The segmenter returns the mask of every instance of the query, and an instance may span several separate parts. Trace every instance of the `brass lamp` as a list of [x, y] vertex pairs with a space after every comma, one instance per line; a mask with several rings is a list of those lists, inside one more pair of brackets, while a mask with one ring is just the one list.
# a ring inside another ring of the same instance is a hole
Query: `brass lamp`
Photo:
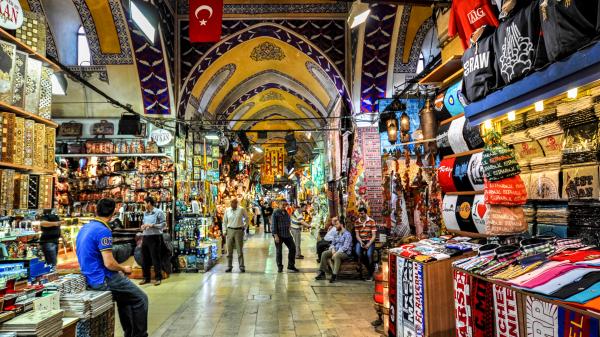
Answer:
[[390, 144], [395, 144], [397, 140], [398, 130], [398, 120], [394, 117], [393, 117], [386, 120], [386, 127], [388, 138]]

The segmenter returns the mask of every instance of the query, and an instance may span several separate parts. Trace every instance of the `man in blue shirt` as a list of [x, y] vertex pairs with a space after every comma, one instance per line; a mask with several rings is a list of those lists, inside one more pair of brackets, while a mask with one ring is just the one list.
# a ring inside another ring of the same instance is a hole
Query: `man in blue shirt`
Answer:
[[131, 274], [131, 267], [119, 265], [112, 255], [112, 232], [108, 224], [115, 211], [115, 202], [110, 199], [102, 199], [97, 202], [96, 209], [96, 218], [83, 226], [77, 235], [76, 244], [76, 252], [82, 274], [85, 276], [88, 287], [93, 290], [111, 291], [114, 299], [117, 304], [120, 320], [125, 337], [147, 337], [148, 296], [123, 274]]
[[346, 259], [351, 255], [352, 247], [352, 235], [339, 220], [335, 224], [337, 230], [332, 237], [332, 242], [330, 248], [321, 254], [320, 271], [315, 280], [324, 280], [326, 277], [326, 273], [329, 268], [330, 261], [333, 261], [332, 275], [329, 283], [333, 283], [336, 281], [340, 266], [342, 261]]
[[156, 201], [153, 197], [147, 196], [144, 201], [145, 207], [145, 211], [143, 215], [143, 224], [140, 228], [143, 230], [142, 253], [142, 268], [144, 280], [139, 285], [150, 283], [151, 277], [151, 268], [154, 267], [155, 279], [154, 285], [157, 286], [161, 284], [162, 276], [162, 260], [161, 253], [163, 245], [163, 229], [166, 225], [166, 218], [165, 214], [162, 210], [155, 207]]

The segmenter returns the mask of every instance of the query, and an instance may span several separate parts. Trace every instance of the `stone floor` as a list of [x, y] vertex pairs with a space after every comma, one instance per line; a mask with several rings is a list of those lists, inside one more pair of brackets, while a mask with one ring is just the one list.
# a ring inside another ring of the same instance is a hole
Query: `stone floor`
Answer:
[[[225, 257], [211, 272], [204, 274], [179, 274], [165, 280], [160, 287], [144, 286], [150, 298], [149, 329], [152, 337], [183, 336], [195, 337], [202, 336], [348, 336], [378, 336], [369, 323], [376, 318], [372, 302], [373, 283], [361, 281], [343, 281], [333, 284], [323, 281], [314, 281], [316, 266], [313, 238], [306, 232], [303, 239], [303, 253], [307, 258], [296, 263], [301, 273], [277, 273], [274, 245], [271, 238], [258, 234], [248, 240], [245, 249], [246, 273], [239, 273], [236, 260], [233, 273], [225, 273], [226, 261]], [[117, 330], [121, 329], [117, 321]]]

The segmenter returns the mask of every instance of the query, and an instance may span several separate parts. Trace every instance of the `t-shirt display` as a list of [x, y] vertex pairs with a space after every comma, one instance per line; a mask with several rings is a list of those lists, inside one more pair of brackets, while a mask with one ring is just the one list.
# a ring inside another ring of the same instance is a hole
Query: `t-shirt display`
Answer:
[[470, 45], [469, 41], [473, 33], [480, 27], [485, 25], [494, 26], [498, 26], [498, 21], [489, 1], [490, 0], [454, 0], [452, 4], [449, 23], [448, 26], [448, 35], [453, 36], [458, 35], [461, 40], [463, 48], [467, 49]]

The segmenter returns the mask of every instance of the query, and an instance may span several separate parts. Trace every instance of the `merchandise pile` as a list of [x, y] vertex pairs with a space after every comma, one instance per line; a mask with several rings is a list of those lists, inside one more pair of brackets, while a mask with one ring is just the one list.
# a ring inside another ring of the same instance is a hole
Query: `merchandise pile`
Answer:
[[60, 301], [62, 310], [65, 310], [66, 315], [78, 317], [84, 319], [96, 318], [105, 312], [113, 306], [111, 291], [84, 291], [84, 292], [73, 294], [69, 294], [62, 296]]
[[57, 337], [62, 336], [62, 326], [63, 310], [51, 310], [49, 311], [30, 311], [0, 325], [0, 333], [7, 332], [17, 332], [17, 336]]
[[389, 249], [389, 252], [401, 256], [401, 257], [413, 259], [418, 262], [424, 263], [449, 259], [478, 249], [480, 245], [471, 241], [471, 238], [463, 237], [442, 236], [437, 238], [431, 238], [408, 244], [404, 244], [396, 248]]
[[86, 290], [86, 284], [85, 277], [80, 274], [70, 274], [64, 276], [57, 280], [52, 282], [45, 285], [46, 289], [60, 292], [62, 296], [69, 294], [75, 294], [83, 292]]

